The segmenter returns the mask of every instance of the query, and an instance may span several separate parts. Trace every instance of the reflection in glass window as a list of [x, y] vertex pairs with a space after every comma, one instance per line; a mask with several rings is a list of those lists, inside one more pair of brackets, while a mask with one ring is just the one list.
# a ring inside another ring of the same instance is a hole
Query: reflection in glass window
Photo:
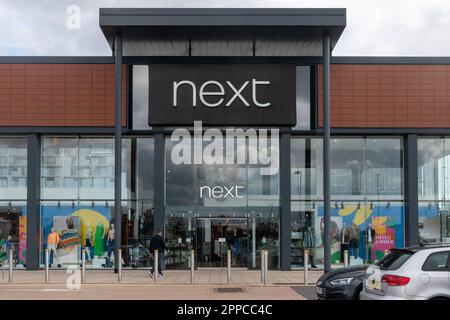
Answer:
[[[257, 165], [241, 164], [175, 164], [171, 159], [172, 148], [179, 142], [173, 142], [169, 139], [166, 139], [166, 203], [170, 206], [199, 206], [203, 207], [216, 206], [220, 206], [224, 207], [231, 206], [248, 206], [255, 202], [257, 205], [272, 206], [279, 206], [279, 170], [277, 169], [275, 174], [262, 174], [260, 169], [264, 166]], [[226, 193], [217, 192], [215, 197], [209, 190], [215, 187], [225, 188], [234, 188], [239, 187], [238, 194], [235, 189], [225, 197]]]
[[[331, 141], [331, 193], [332, 197], [331, 220], [332, 264], [335, 266], [343, 263], [344, 251], [348, 252], [350, 265], [360, 264], [377, 260], [384, 256], [384, 252], [392, 247], [402, 247], [404, 243], [403, 159], [402, 138], [362, 137], [333, 137]], [[322, 140], [315, 138], [296, 138], [291, 141], [291, 187], [292, 194], [291, 213], [292, 266], [303, 267], [304, 250], [308, 248], [313, 266], [323, 267], [323, 192], [322, 145], [316, 142]]]
[[[44, 137], [42, 143], [41, 175], [42, 197], [41, 205], [42, 247], [41, 264], [44, 260], [43, 254], [47, 248], [51, 251], [50, 264], [56, 268], [81, 263], [81, 250], [85, 249], [87, 268], [112, 268], [114, 264], [113, 250], [115, 238], [114, 233], [114, 139], [97, 137]], [[122, 248], [125, 267], [148, 267], [149, 259], [148, 247], [153, 228], [153, 174], [154, 144], [152, 138], [133, 138], [123, 138], [122, 167]], [[62, 240], [62, 248], [54, 248], [53, 242], [57, 234]]]
[[26, 199], [27, 181], [27, 142], [26, 138], [4, 137], [0, 137], [0, 199], [9, 200]]
[[27, 139], [19, 137], [0, 137], [0, 265], [4, 265], [8, 263], [9, 255], [9, 250], [13, 248], [13, 260], [15, 268], [24, 268], [26, 264], [26, 231], [27, 217], [26, 213], [27, 183]]
[[44, 137], [42, 142], [41, 161], [41, 197], [44, 199], [113, 199], [114, 172], [114, 140], [111, 138]]
[[152, 128], [148, 126], [148, 122], [149, 80], [149, 67], [146, 65], [134, 65], [132, 68], [132, 86], [133, 84], [132, 93], [133, 94], [132, 101], [132, 112], [133, 116], [132, 123], [132, 128], [135, 130], [147, 130]]
[[8, 263], [9, 255], [9, 250], [13, 248], [13, 266], [16, 268], [24, 268], [26, 264], [26, 223], [27, 225], [26, 205], [26, 201], [4, 201], [0, 200], [0, 265], [5, 265]]
[[[170, 155], [177, 142], [166, 139], [166, 234], [169, 250], [166, 260], [167, 268], [189, 268], [190, 249], [196, 250], [198, 264], [202, 267], [218, 267], [226, 265], [226, 250], [232, 250], [232, 266], [256, 268], [260, 262], [260, 250], [269, 250], [269, 268], [277, 268], [279, 264], [279, 223], [279, 170], [274, 174], [261, 174], [262, 165], [237, 164], [175, 164]], [[279, 162], [277, 158], [276, 167]]]
[[296, 115], [297, 117], [296, 122], [296, 126], [292, 129], [301, 130], [310, 130], [311, 122], [311, 100], [310, 96], [311, 92], [310, 85], [311, 82], [310, 78], [311, 66], [297, 66], [296, 69]]
[[449, 213], [450, 185], [450, 138], [446, 137], [423, 137], [418, 139], [418, 182], [419, 204], [419, 234], [421, 243], [446, 242], [450, 242], [450, 217]]

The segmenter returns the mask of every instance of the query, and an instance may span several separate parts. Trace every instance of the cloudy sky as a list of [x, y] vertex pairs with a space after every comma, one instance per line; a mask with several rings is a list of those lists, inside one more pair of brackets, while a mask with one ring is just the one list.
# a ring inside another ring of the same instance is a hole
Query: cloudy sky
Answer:
[[[110, 50], [98, 26], [98, 7], [342, 7], [347, 8], [347, 26], [341, 39], [334, 51], [334, 55], [397, 56], [450, 56], [450, 0], [258, 0], [120, 0], [0, 0], [0, 55], [111, 55]], [[67, 24], [68, 15], [67, 10], [70, 5], [78, 6], [81, 13], [81, 29], [68, 29]]]

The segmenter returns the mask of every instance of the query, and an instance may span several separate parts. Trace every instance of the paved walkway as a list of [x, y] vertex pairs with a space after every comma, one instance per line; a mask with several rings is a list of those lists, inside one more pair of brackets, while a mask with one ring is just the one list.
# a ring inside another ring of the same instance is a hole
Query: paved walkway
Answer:
[[[46, 300], [307, 300], [304, 296], [292, 287], [288, 286], [226, 286], [196, 285], [163, 285], [109, 284], [83, 284], [80, 289], [74, 290], [67, 289], [65, 285], [59, 284], [2, 284], [0, 287], [0, 301], [7, 300], [27, 300], [31, 299]], [[230, 289], [236, 289], [226, 292], [219, 292], [223, 288]]]
[[[284, 286], [288, 285], [295, 286], [304, 285], [304, 276], [303, 271], [269, 271], [268, 280], [268, 285], [275, 286]], [[195, 285], [227, 285], [227, 279], [226, 269], [204, 269], [195, 271]], [[261, 275], [259, 271], [236, 269], [232, 269], [232, 285], [261, 286]], [[117, 284], [118, 280], [118, 276], [111, 270], [90, 270], [86, 269], [86, 284]], [[16, 284], [45, 284], [45, 274], [44, 270], [35, 271], [15, 270], [13, 276], [13, 282]], [[158, 285], [185, 285], [190, 284], [190, 271], [184, 270], [167, 270], [164, 277], [158, 279]], [[147, 285], [154, 284], [154, 280], [149, 277], [146, 270], [123, 270], [122, 279], [122, 284], [126, 284]], [[50, 270], [49, 277], [50, 279], [49, 284], [63, 284], [74, 279], [74, 274], [64, 270]], [[314, 285], [323, 272], [321, 271], [309, 271], [309, 285]], [[4, 270], [3, 276], [0, 280], [0, 286], [8, 285], [8, 270]]]
[[232, 270], [232, 284], [227, 284], [226, 269], [196, 270], [195, 277], [195, 284], [190, 284], [190, 271], [172, 270], [166, 271], [164, 276], [156, 283], [148, 275], [146, 270], [124, 270], [121, 283], [117, 282], [118, 276], [111, 270], [86, 270], [86, 283], [74, 287], [80, 273], [67, 272], [67, 270], [50, 270], [50, 282], [45, 284], [45, 274], [44, 270], [36, 271], [14, 270], [13, 283], [8, 283], [8, 270], [4, 270], [3, 276], [0, 280], [0, 300], [19, 299], [37, 299], [60, 300], [70, 299], [109, 300], [127, 299], [150, 300], [288, 300], [304, 300], [313, 296], [305, 293], [313, 292], [313, 285], [321, 275], [322, 271], [309, 271], [309, 287], [303, 286], [303, 271], [269, 271], [269, 280], [267, 285], [260, 284], [260, 271], [236, 269]]

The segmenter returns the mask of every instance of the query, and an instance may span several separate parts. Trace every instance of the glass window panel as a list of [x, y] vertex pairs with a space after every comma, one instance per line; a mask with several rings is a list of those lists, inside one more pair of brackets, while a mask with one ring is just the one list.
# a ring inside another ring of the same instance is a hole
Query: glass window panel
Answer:
[[132, 91], [133, 95], [132, 99], [133, 105], [133, 121], [132, 126], [134, 130], [147, 130], [152, 128], [148, 124], [148, 109], [149, 75], [149, 67], [146, 65], [133, 65], [133, 77], [132, 82], [133, 86]]
[[330, 178], [331, 190], [331, 195], [361, 195], [363, 192], [363, 186], [364, 184], [362, 174], [364, 167], [364, 155], [365, 143], [362, 138], [333, 138], [331, 141], [331, 174]]
[[444, 146], [445, 140], [438, 137], [432, 137], [428, 138], [418, 138], [418, 178], [419, 200], [439, 200], [439, 193], [440, 177], [439, 172], [443, 169], [439, 167], [442, 166], [445, 153]]
[[384, 195], [388, 196], [403, 195], [403, 168], [402, 145], [402, 139], [368, 138], [366, 141], [366, 167], [364, 171], [365, 178], [362, 179], [366, 181], [366, 194], [371, 195]]
[[311, 108], [310, 92], [310, 72], [311, 66], [297, 66], [296, 79], [296, 107], [297, 111], [296, 113], [297, 117], [296, 121], [296, 125], [293, 129], [300, 130], [310, 130], [311, 120], [310, 112]]
[[79, 170], [78, 165], [78, 138], [66, 137], [43, 137], [41, 144], [41, 198], [46, 199], [74, 199], [78, 198], [78, 180], [71, 177], [78, 177]]
[[[224, 207], [231, 206], [240, 206], [253, 205], [252, 202], [261, 204], [267, 203], [271, 206], [279, 204], [279, 171], [276, 167], [276, 174], [262, 174], [261, 165], [237, 164], [174, 164], [171, 157], [172, 150], [179, 142], [172, 142], [169, 137], [166, 141], [166, 201], [168, 206], [220, 206]], [[236, 188], [232, 191], [234, 196], [229, 196], [225, 199], [218, 201], [212, 197], [206, 196], [212, 194], [209, 190], [216, 187], [239, 187], [239, 199], [236, 195]], [[235, 153], [238, 150], [235, 144]], [[275, 165], [278, 166], [278, 160]]]
[[8, 258], [9, 250], [13, 248], [13, 258], [16, 262], [14, 265], [15, 268], [25, 268], [26, 262], [26, 236], [27, 214], [26, 202], [22, 201], [12, 201], [10, 200], [6, 201], [0, 200], [0, 264], [4, 265], [7, 264]]
[[[47, 163], [41, 168], [50, 176], [42, 177], [41, 182], [47, 189], [46, 195], [61, 200], [44, 199], [41, 203], [41, 217], [43, 225], [42, 249], [48, 248], [48, 239], [52, 227], [62, 234], [65, 229], [69, 229], [80, 240], [69, 251], [68, 257], [59, 256], [58, 248], [52, 255], [52, 267], [76, 261], [80, 255], [81, 249], [86, 249], [87, 268], [109, 268], [113, 267], [112, 249], [114, 245], [108, 232], [114, 224], [114, 192], [114, 140], [110, 138], [93, 138], [89, 137], [71, 138], [45, 137], [43, 142], [42, 163]], [[122, 158], [122, 197], [128, 199], [122, 203], [122, 245], [125, 267], [148, 267], [149, 257], [148, 248], [153, 226], [153, 150], [153, 138], [124, 138]], [[70, 218], [76, 222], [75, 228], [69, 228], [63, 224]], [[97, 233], [99, 223], [103, 225], [103, 236]], [[70, 196], [64, 189], [75, 189]], [[58, 168], [50, 167], [48, 163], [59, 164]], [[64, 154], [73, 154], [65, 158]], [[140, 199], [135, 197], [146, 197]]]
[[[279, 170], [273, 175], [262, 174], [261, 165], [248, 164], [248, 160], [243, 164], [211, 164], [175, 164], [172, 160], [171, 154], [174, 147], [178, 142], [172, 142], [168, 137], [166, 144], [166, 234], [170, 248], [170, 253], [166, 260], [169, 268], [186, 268], [189, 264], [188, 258], [189, 248], [195, 247], [198, 255], [197, 259], [202, 266], [221, 266], [225, 261], [221, 252], [227, 248], [233, 251], [233, 266], [248, 267], [259, 265], [258, 257], [260, 250], [267, 249], [271, 258], [269, 263], [271, 268], [277, 268], [279, 264], [278, 250], [279, 190]], [[227, 192], [224, 188], [233, 188], [237, 186], [244, 187], [237, 192], [234, 188], [228, 196], [222, 197]], [[242, 155], [245, 151], [235, 145], [235, 161], [238, 154]], [[214, 197], [211, 189], [216, 187], [220, 196]], [[279, 165], [277, 159], [275, 166]], [[257, 219], [256, 213], [260, 213]]]
[[[403, 148], [402, 138], [387, 138], [370, 137], [333, 137], [331, 141], [331, 192], [332, 198], [331, 217], [332, 267], [343, 265], [344, 251], [348, 251], [350, 264], [353, 265], [376, 261], [384, 255], [384, 250], [394, 247], [402, 247], [404, 243]], [[292, 194], [291, 211], [291, 226], [292, 254], [291, 260], [293, 267], [303, 267], [304, 250], [308, 249], [310, 253], [310, 262], [319, 267], [323, 267], [323, 193], [322, 140], [306, 137], [291, 139], [291, 188]]]
[[111, 138], [79, 138], [79, 175], [80, 179], [79, 196], [82, 199], [110, 199], [114, 198], [114, 185], [110, 183], [111, 179], [114, 179], [114, 140]]
[[11, 137], [0, 137], [0, 199], [9, 200], [13, 200], [26, 199], [27, 187], [27, 138]]
[[450, 173], [449, 163], [450, 159], [450, 139], [447, 137], [422, 137], [418, 139], [418, 179], [419, 201], [419, 234], [421, 243], [450, 242], [450, 217], [449, 213], [450, 209], [449, 205], [450, 187], [449, 179]]

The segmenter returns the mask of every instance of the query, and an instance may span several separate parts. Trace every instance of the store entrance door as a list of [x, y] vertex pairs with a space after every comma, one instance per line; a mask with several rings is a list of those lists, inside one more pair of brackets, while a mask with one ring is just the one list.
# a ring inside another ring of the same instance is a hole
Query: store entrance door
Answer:
[[249, 245], [248, 218], [204, 218], [198, 217], [196, 224], [197, 231], [196, 241], [197, 263], [198, 267], [226, 267], [227, 263], [227, 251], [231, 249], [232, 259], [232, 267], [248, 267]]

